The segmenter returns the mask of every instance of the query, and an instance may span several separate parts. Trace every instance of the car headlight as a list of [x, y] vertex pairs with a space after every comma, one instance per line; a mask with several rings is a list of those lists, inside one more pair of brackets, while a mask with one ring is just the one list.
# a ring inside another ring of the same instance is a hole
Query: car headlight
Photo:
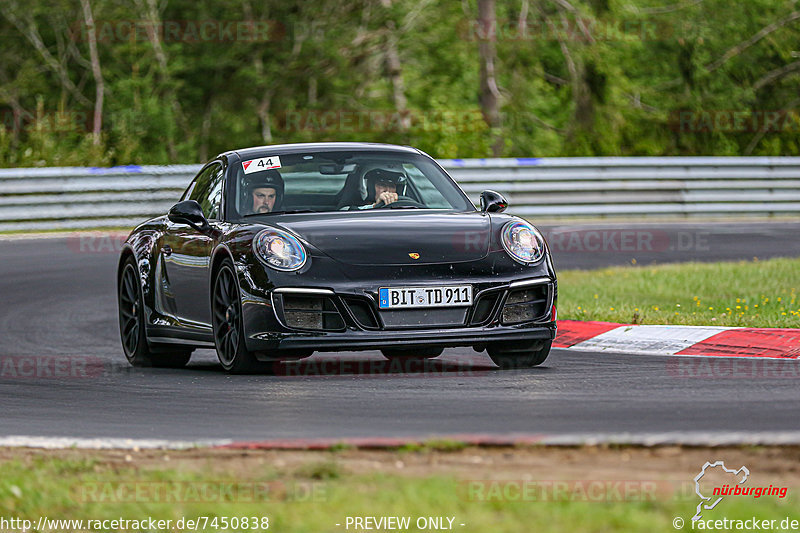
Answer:
[[253, 249], [256, 256], [264, 263], [271, 268], [282, 271], [296, 271], [303, 267], [307, 260], [307, 254], [302, 244], [292, 235], [284, 231], [273, 229], [268, 229], [259, 233], [253, 240]]
[[537, 262], [543, 258], [545, 251], [544, 237], [529, 223], [522, 221], [510, 221], [503, 228], [501, 238], [502, 244], [506, 252], [516, 261], [526, 265], [532, 264]]

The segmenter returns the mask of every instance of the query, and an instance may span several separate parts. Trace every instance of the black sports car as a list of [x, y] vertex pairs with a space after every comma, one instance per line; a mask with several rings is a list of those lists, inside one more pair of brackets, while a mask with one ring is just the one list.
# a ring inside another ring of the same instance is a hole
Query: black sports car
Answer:
[[268, 369], [274, 361], [304, 358], [315, 352], [378, 349], [388, 358], [433, 358], [447, 347], [471, 346], [477, 351], [487, 350], [494, 363], [506, 369], [539, 365], [547, 358], [556, 330], [556, 276], [544, 238], [529, 222], [501, 213], [508, 205], [501, 194], [483, 191], [480, 212], [436, 161], [416, 148], [351, 142], [268, 146], [225, 152], [206, 164], [168, 213], [135, 227], [123, 245], [118, 268], [119, 321], [124, 352], [131, 365], [185, 366], [195, 348], [215, 348], [223, 368], [234, 373]]

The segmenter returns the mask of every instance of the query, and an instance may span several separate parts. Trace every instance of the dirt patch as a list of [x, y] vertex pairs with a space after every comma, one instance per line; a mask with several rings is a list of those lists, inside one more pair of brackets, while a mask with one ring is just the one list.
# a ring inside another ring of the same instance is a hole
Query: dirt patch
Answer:
[[35, 462], [48, 459], [89, 460], [96, 472], [130, 469], [194, 471], [246, 480], [267, 477], [311, 478], [321, 465], [334, 465], [337, 472], [356, 475], [380, 473], [412, 477], [447, 476], [465, 480], [475, 479], [490, 480], [657, 480], [683, 483], [690, 482], [706, 462], [721, 460], [730, 468], [745, 466], [751, 473], [751, 482], [797, 487], [800, 483], [800, 447], [731, 447], [703, 448], [672, 446], [647, 448], [639, 447], [601, 447], [582, 447], [467, 448], [455, 451], [420, 450], [416, 451], [361, 450], [315, 451], [195, 449], [186, 451], [67, 450], [45, 450], [21, 448], [0, 448], [0, 462], [17, 461], [33, 466]]

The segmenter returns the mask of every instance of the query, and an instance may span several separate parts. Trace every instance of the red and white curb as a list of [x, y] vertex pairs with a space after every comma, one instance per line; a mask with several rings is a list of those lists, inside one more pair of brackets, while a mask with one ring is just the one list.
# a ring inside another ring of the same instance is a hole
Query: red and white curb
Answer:
[[717, 327], [697, 326], [641, 325], [628, 325], [615, 323], [562, 320], [558, 322], [558, 333], [552, 347], [586, 351], [606, 351], [610, 352], [649, 355], [687, 356], [744, 357], [787, 359], [800, 359], [800, 329]]

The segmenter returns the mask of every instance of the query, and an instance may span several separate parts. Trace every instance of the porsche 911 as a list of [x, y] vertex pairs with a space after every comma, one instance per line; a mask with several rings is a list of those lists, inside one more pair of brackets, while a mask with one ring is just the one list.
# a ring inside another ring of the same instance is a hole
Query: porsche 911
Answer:
[[487, 354], [501, 368], [528, 368], [545, 362], [556, 333], [557, 278], [544, 237], [529, 221], [504, 213], [508, 202], [499, 192], [483, 191], [478, 209], [435, 159], [411, 147], [362, 143], [315, 143], [256, 147], [225, 152], [205, 164], [170, 211], [133, 229], [122, 248], [118, 268], [119, 325], [125, 357], [134, 366], [182, 367], [188, 363], [194, 349], [214, 348], [223, 368], [232, 373], [268, 371], [276, 362], [304, 358], [316, 352], [379, 350], [386, 358], [427, 359], [439, 356], [446, 347], [469, 347]]

